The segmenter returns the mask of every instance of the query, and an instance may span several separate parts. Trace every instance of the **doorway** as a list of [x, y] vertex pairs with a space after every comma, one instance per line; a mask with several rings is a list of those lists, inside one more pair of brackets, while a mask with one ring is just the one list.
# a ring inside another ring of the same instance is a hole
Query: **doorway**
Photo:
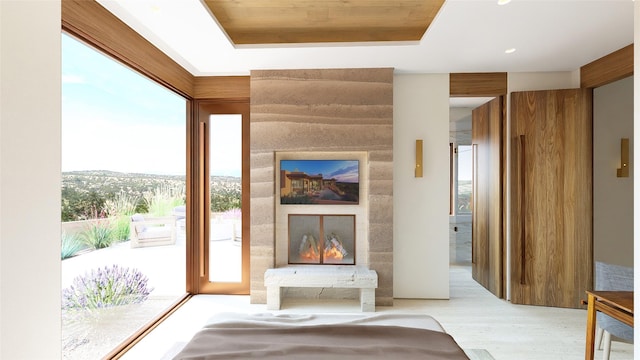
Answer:
[[450, 265], [461, 266], [472, 266], [472, 217], [473, 213], [472, 198], [472, 161], [473, 157], [472, 142], [472, 111], [477, 107], [493, 99], [492, 97], [450, 97], [450, 140], [450, 214], [449, 229]]

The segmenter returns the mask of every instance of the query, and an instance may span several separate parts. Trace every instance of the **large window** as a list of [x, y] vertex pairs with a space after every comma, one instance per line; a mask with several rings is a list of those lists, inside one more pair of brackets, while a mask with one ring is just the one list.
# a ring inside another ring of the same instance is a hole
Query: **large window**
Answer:
[[185, 182], [186, 160], [186, 100], [69, 36], [62, 34], [62, 67], [62, 194], [61, 225], [63, 355], [65, 359], [101, 358], [185, 294], [186, 273], [185, 236], [186, 209]]

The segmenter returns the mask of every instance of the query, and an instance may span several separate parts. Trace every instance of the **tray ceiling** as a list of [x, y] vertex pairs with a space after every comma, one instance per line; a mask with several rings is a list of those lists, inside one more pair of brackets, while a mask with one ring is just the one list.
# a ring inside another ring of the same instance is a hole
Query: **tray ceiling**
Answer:
[[233, 43], [237, 45], [264, 44], [365, 42], [394, 41], [419, 41], [443, 5], [444, 0], [373, 0], [343, 1], [291, 0], [265, 1], [256, 0], [204, 0], [205, 4]]

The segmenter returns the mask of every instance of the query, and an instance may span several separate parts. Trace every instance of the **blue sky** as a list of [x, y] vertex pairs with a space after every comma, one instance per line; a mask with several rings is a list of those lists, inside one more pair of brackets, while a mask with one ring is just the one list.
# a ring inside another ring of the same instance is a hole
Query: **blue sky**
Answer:
[[108, 170], [125, 172], [164, 174], [184, 174], [186, 170], [186, 100], [181, 97], [67, 35], [62, 34], [62, 171], [87, 170]]
[[358, 164], [358, 160], [281, 160], [281, 170], [294, 171], [298, 171], [303, 172], [309, 175], [323, 174], [323, 178], [334, 178], [338, 181], [343, 182], [359, 182]]

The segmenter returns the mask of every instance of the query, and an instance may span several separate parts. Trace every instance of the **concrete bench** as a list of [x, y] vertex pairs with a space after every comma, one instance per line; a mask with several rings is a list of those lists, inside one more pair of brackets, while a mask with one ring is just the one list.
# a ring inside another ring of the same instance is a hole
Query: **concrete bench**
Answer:
[[378, 285], [378, 279], [376, 271], [360, 266], [330, 266], [291, 266], [269, 269], [265, 273], [264, 278], [264, 282], [267, 289], [267, 310], [279, 310], [281, 306], [282, 294], [283, 288], [292, 287], [335, 288], [356, 288], [360, 289], [360, 295], [361, 311], [366, 312], [375, 312], [375, 290]]

